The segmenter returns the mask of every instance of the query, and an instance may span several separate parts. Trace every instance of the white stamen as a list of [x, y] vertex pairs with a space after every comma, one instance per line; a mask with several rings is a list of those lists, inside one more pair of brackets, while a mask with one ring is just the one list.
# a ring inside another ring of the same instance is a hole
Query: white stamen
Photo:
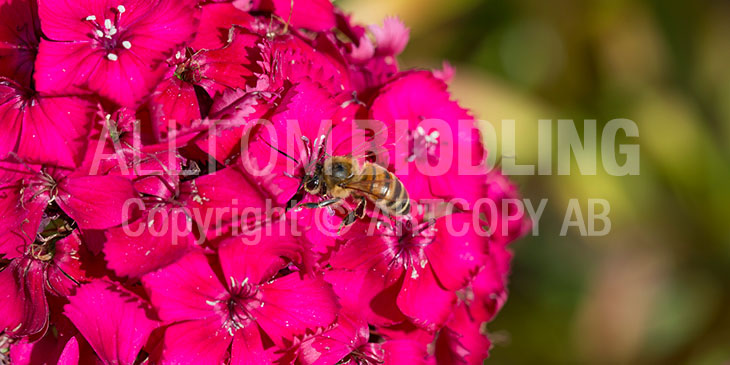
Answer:
[[130, 49], [132, 45], [131, 46], [131, 42], [127, 41], [123, 41], [122, 44], [125, 49]]
[[206, 300], [206, 304], [210, 305], [211, 306], [215, 306], [217, 305], [217, 301]]
[[181, 57], [181, 53], [182, 52], [178, 51], [175, 56], [176, 59], [180, 59]]
[[116, 27], [112, 27], [109, 31], [109, 33], [108, 31], [109, 36], [115, 35], [117, 32], [117, 31]]
[[104, 25], [106, 29], [110, 29], [112, 28], [112, 24], [110, 19], [105, 19], [104, 21]]
[[437, 131], [433, 131], [430, 135], [434, 140], [438, 138], [440, 135], [441, 134]]
[[120, 14], [125, 12], [126, 10], [126, 9], [123, 5], [119, 5], [117, 8], [117, 10], [118, 10]]
[[95, 34], [99, 37], [103, 37], [104, 35], [104, 33], [100, 30], [96, 29], [98, 30], [95, 30]]
[[86, 21], [94, 21], [96, 20], [96, 16], [94, 15], [90, 15], [85, 18]]
[[417, 133], [421, 135], [425, 135], [425, 130], [420, 126], [418, 126], [417, 129]]
[[108, 53], [107, 56], [107, 58], [111, 61], [116, 61], [118, 60], [118, 56], [116, 54], [112, 53]]

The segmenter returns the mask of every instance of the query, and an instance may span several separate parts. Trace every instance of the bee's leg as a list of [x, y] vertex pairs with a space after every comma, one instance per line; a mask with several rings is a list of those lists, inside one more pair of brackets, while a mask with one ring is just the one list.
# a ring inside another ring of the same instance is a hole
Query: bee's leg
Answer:
[[286, 204], [286, 208], [285, 208], [287, 211], [295, 207], [304, 197], [305, 192], [304, 189], [299, 189], [295, 194]]
[[365, 217], [367, 201], [368, 200], [364, 197], [360, 197], [360, 200], [354, 212], [357, 217], [361, 219]]
[[341, 198], [335, 198], [331, 199], [325, 200], [319, 202], [315, 202], [305, 203], [301, 205], [304, 207], [310, 209], [326, 207], [336, 203], [340, 202]]
[[365, 209], [367, 200], [363, 197], [360, 197], [357, 207], [353, 210], [349, 211], [348, 213], [341, 223], [338, 231], [338, 235], [342, 228], [343, 228], [352, 224], [359, 218], [362, 219], [365, 215]]
[[357, 218], [356, 212], [353, 210], [348, 212], [348, 213], [339, 225], [338, 234], [339, 235], [342, 229], [345, 227], [349, 226], [355, 222]]

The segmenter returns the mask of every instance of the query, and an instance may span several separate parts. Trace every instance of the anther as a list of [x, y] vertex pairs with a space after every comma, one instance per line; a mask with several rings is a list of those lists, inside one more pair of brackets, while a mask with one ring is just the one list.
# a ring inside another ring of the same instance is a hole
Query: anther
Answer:
[[110, 19], [105, 19], [104, 21], [104, 25], [106, 29], [111, 29], [112, 27], [112, 23]]
[[118, 60], [118, 56], [116, 54], [112, 53], [108, 53], [107, 56], [107, 58], [111, 61], [116, 61]]
[[131, 46], [131, 42], [127, 41], [123, 41], [122, 44], [125, 49], [130, 49], [132, 45]]
[[86, 21], [94, 21], [96, 20], [96, 16], [94, 15], [90, 15], [85, 18]]
[[119, 5], [117, 8], [117, 10], [118, 10], [120, 14], [125, 12], [126, 10], [126, 9], [123, 5]]

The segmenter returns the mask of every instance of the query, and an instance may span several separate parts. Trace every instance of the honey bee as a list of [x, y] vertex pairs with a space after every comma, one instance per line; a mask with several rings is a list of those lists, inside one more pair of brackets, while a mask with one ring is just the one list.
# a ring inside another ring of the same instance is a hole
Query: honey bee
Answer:
[[364, 217], [367, 201], [371, 201], [377, 207], [388, 215], [400, 216], [410, 213], [410, 202], [408, 193], [403, 184], [396, 176], [380, 165], [365, 161], [361, 166], [355, 158], [348, 156], [331, 156], [318, 161], [312, 174], [303, 178], [300, 189], [305, 192], [323, 197], [323, 201], [301, 204], [307, 208], [318, 208], [325, 207], [340, 203], [345, 199], [352, 197], [359, 201], [356, 209], [349, 212], [342, 222], [341, 227], [354, 223], [355, 219]]

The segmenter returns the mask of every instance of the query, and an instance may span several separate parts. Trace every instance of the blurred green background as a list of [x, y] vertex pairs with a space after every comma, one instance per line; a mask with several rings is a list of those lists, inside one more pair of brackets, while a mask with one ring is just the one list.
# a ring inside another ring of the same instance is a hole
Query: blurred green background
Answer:
[[[450, 60], [458, 72], [450, 87], [460, 101], [480, 118], [498, 124], [503, 118], [517, 121], [516, 162], [534, 164], [537, 160], [537, 120], [542, 119], [597, 119], [599, 126], [615, 118], [632, 118], [640, 128], [641, 170], [640, 176], [614, 177], [600, 171], [597, 176], [513, 176], [527, 199], [550, 198], [539, 227], [541, 233], [513, 244], [515, 255], [508, 303], [489, 328], [495, 343], [490, 362], [501, 364], [729, 364], [730, 359], [730, 133], [730, 1], [619, 0], [339, 0], [339, 4], [363, 23], [379, 23], [387, 15], [399, 15], [411, 28], [411, 42], [400, 60], [404, 67], [440, 67], [442, 60]], [[573, 227], [566, 238], [559, 234], [570, 198], [604, 198], [611, 203], [612, 232], [604, 237], [581, 237]]]

